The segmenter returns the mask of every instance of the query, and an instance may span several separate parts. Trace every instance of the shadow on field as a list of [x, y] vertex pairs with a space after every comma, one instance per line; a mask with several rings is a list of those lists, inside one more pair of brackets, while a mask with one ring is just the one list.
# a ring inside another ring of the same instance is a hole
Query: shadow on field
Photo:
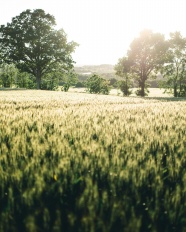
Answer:
[[186, 97], [145, 97], [145, 99], [152, 100], [167, 101], [186, 101]]

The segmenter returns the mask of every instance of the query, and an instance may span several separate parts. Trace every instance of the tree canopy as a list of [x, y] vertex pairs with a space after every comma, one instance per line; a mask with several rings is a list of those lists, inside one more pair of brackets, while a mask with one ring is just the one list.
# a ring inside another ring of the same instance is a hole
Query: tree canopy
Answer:
[[93, 76], [88, 77], [86, 81], [86, 85], [88, 92], [92, 93], [96, 93], [96, 94], [98, 93], [107, 94], [105, 95], [109, 94], [110, 89], [108, 81], [102, 78], [99, 75], [95, 74], [91, 75]]
[[151, 75], [161, 68], [165, 61], [165, 55], [168, 47], [163, 35], [159, 33], [154, 33], [150, 30], [146, 30], [141, 32], [139, 37], [134, 39], [131, 44], [128, 53], [128, 59], [132, 61], [131, 71], [136, 75], [136, 79], [138, 83], [140, 88], [139, 91], [139, 95], [141, 96], [145, 96], [145, 85], [147, 80], [150, 76]]
[[3, 63], [0, 67], [0, 85], [2, 85], [2, 87], [9, 88], [13, 86], [15, 84], [18, 73], [18, 71], [13, 64], [8, 64], [10, 65]]
[[[123, 63], [123, 67], [122, 71], [124, 76], [126, 76], [125, 72], [126, 73], [130, 73], [136, 81], [138, 84], [139, 89], [137, 94], [141, 96], [145, 96], [146, 82], [149, 78], [151, 76], [157, 72], [162, 66], [165, 63], [166, 53], [168, 46], [167, 42], [165, 40], [163, 35], [159, 33], [153, 33], [153, 32], [149, 30], [145, 30], [141, 32], [139, 37], [134, 39], [130, 45], [130, 47], [127, 53], [127, 56], [122, 59], [120, 59], [117, 66], [121, 66], [121, 61], [126, 61]], [[121, 76], [121, 72], [117, 70], [116, 74]]]
[[20, 15], [13, 18], [11, 23], [7, 23], [7, 25], [0, 25], [0, 43], [2, 48], [3, 58], [4, 61], [10, 63], [14, 63], [19, 70], [30, 73], [36, 77], [37, 87], [39, 90], [41, 87], [41, 80], [42, 76], [50, 72], [58, 63], [62, 64], [62, 70], [68, 70], [72, 68], [74, 62], [71, 56], [72, 52], [74, 52], [75, 48], [78, 44], [73, 41], [69, 42], [67, 40], [67, 35], [63, 29], [58, 30], [54, 29], [56, 24], [54, 16], [47, 14], [41, 9], [37, 9], [32, 11], [30, 10], [23, 11]]
[[118, 82], [119, 86], [118, 86], [123, 93], [124, 96], [129, 96], [132, 92], [131, 93], [130, 89], [132, 86], [132, 77], [131, 73], [132, 61], [127, 58], [129, 57], [124, 57], [120, 59], [119, 60], [117, 64], [116, 64], [114, 68], [116, 72], [116, 76], [117, 75], [123, 78], [124, 79]]
[[169, 45], [168, 52], [168, 58], [166, 64], [163, 66], [162, 71], [163, 74], [166, 79], [163, 86], [164, 87], [172, 92], [173, 89], [173, 93], [174, 97], [182, 96], [186, 96], [186, 70], [185, 66], [186, 58], [186, 38], [182, 37], [182, 35], [178, 32], [173, 32], [175, 33], [170, 33], [170, 38], [168, 41]]

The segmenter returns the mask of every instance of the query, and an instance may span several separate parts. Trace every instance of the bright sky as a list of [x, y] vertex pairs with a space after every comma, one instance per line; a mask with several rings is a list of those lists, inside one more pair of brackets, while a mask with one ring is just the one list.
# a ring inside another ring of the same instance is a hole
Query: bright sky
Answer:
[[144, 29], [150, 29], [154, 32], [160, 32], [167, 36], [171, 32], [180, 31], [182, 35], [186, 37], [186, 0], [51, 0], [0, 0], [0, 24], [6, 24], [7, 22], [11, 22], [12, 17], [19, 15], [23, 11], [27, 9], [42, 9], [51, 14], [56, 18], [57, 26], [59, 28], [63, 28], [67, 34], [69, 41], [73, 40], [80, 44], [73, 55], [76, 65], [99, 64], [116, 64], [119, 58], [123, 57], [126, 53], [128, 48], [134, 37], [138, 36], [140, 31]]

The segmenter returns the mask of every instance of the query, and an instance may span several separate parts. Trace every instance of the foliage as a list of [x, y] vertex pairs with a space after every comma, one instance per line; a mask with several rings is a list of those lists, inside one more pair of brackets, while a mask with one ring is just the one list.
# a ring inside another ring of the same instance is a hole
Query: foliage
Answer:
[[88, 90], [88, 92], [92, 93], [96, 93], [109, 94], [110, 89], [108, 81], [105, 80], [98, 75], [97, 74], [93, 74], [92, 76], [88, 78], [86, 82], [86, 86]]
[[22, 72], [18, 71], [16, 85], [19, 89], [20, 88], [35, 89], [36, 88], [35, 77], [32, 75], [26, 72]]
[[9, 64], [3, 63], [0, 67], [0, 85], [5, 88], [13, 88], [11, 87], [25, 88], [32, 89], [36, 87], [35, 82], [33, 75], [29, 74], [25, 72], [21, 72], [16, 68], [14, 64]]
[[162, 73], [164, 74], [165, 80], [166, 81], [162, 82], [164, 88], [165, 88], [174, 95], [174, 97], [186, 96], [186, 70], [185, 66], [186, 58], [186, 39], [181, 36], [180, 32], [176, 32], [174, 33], [170, 33], [169, 46], [168, 55], [168, 59], [166, 63], [162, 69]]
[[121, 68], [118, 74], [123, 73], [131, 74], [133, 79], [138, 83], [139, 90], [138, 93], [140, 96], [144, 96], [147, 94], [146, 87], [146, 83], [149, 78], [155, 78], [156, 76], [157, 71], [162, 67], [166, 60], [166, 52], [168, 48], [168, 45], [164, 38], [164, 36], [158, 33], [153, 33], [153, 32], [149, 30], [145, 30], [141, 32], [139, 37], [134, 39], [131, 44], [126, 57], [124, 57], [124, 58], [119, 60], [118, 64], [122, 63], [122, 60], [124, 61], [123, 68], [124, 66], [124, 72]]
[[45, 75], [44, 76], [41, 82], [41, 89], [44, 90], [56, 90], [58, 87], [58, 79], [57, 79], [55, 74], [53, 73], [48, 73]]
[[156, 72], [159, 71], [163, 64], [165, 63], [166, 59], [166, 53], [168, 46], [168, 45], [165, 41], [164, 36], [158, 33], [153, 33], [152, 31], [146, 30], [141, 32], [139, 37], [135, 39], [134, 39], [130, 46], [130, 50], [128, 52], [128, 59], [133, 63], [131, 67], [132, 73], [134, 73], [135, 77], [140, 89], [139, 92], [140, 96], [145, 96], [147, 92], [146, 89], [146, 82], [151, 76], [154, 77], [156, 76]]
[[109, 81], [109, 85], [115, 88], [117, 87], [117, 79], [115, 78], [111, 78]]
[[71, 86], [75, 86], [76, 85], [78, 81], [77, 74], [76, 74], [74, 69], [69, 70], [67, 71], [69, 72], [63, 73], [63, 78], [60, 80], [63, 80], [63, 82], [68, 83], [70, 87]]
[[124, 80], [122, 80], [117, 82], [118, 84], [119, 89], [122, 91], [123, 95], [124, 96], [128, 96], [132, 94], [132, 90], [130, 90], [130, 88], [128, 84], [129, 83]]
[[118, 82], [120, 90], [122, 91], [124, 96], [129, 96], [132, 92], [131, 93], [130, 89], [132, 86], [132, 81], [131, 70], [132, 62], [126, 57], [120, 58], [116, 66], [115, 67], [116, 75], [121, 76], [123, 80]]
[[59, 80], [59, 85], [62, 86], [62, 91], [63, 89], [66, 93], [69, 90], [70, 86], [75, 86], [78, 81], [77, 75], [74, 70], [69, 70], [68, 72], [64, 72], [63, 75], [62, 74]]
[[51, 15], [45, 13], [42, 9], [37, 9], [32, 11], [30, 10], [23, 11], [20, 15], [13, 18], [11, 23], [9, 23], [5, 26], [6, 25], [1, 25], [0, 30], [1, 37], [0, 38], [0, 42], [2, 45], [2, 51], [4, 54], [4, 60], [7, 62], [14, 62], [18, 69], [24, 72], [28, 72], [36, 77], [37, 87], [39, 90], [41, 86], [41, 80], [42, 78], [53, 70], [56, 64], [59, 63], [63, 66], [63, 70], [70, 70], [73, 66], [73, 61], [71, 55], [77, 45], [74, 41], [67, 43], [67, 36], [63, 29], [57, 30], [54, 29], [55, 23], [55, 18]]
[[64, 86], [64, 91], [67, 92], [68, 91], [70, 87], [69, 83], [65, 83]]
[[90, 78], [90, 75], [84, 74], [78, 74], [77, 72], [78, 80], [81, 82], [86, 81], [89, 76]]
[[186, 101], [164, 101], [141, 98], [123, 98], [112, 96], [44, 91], [27, 91], [0, 91], [0, 210], [0, 231], [43, 231], [47, 232], [56, 231], [72, 231], [76, 232], [103, 231], [109, 232], [118, 231], [133, 231], [137, 232], [152, 231], [157, 232], [186, 231], [186, 197], [185, 193], [186, 185], [185, 153], [186, 145], [185, 140], [186, 122]]
[[16, 84], [17, 77], [18, 71], [14, 65], [12, 64], [7, 64], [3, 63], [2, 65], [1, 63], [0, 70], [0, 85], [2, 85], [2, 87], [9, 87], [7, 88], [11, 87]]
[[75, 86], [77, 88], [84, 88], [85, 87], [85, 83], [82, 81], [78, 81]]
[[149, 91], [147, 87], [146, 86], [147, 86], [146, 84], [144, 89], [146, 91], [144, 91], [140, 88], [138, 88], [135, 92], [137, 96], [148, 96]]
[[43, 81], [41, 83], [41, 89], [46, 90], [54, 90], [58, 89], [58, 86], [63, 84], [64, 86], [65, 84], [71, 86], [69, 85], [73, 84], [73, 81], [75, 81], [75, 75], [72, 70], [69, 70], [65, 72], [64, 73], [63, 68], [61, 64], [57, 63], [50, 72], [50, 73], [45, 74], [43, 77]]
[[101, 93], [107, 95], [109, 94], [110, 90], [111, 89], [109, 85], [109, 81], [103, 79], [102, 83], [101, 84]]
[[100, 93], [101, 91], [101, 87], [102, 79], [97, 75], [95, 74], [91, 76], [92, 77], [87, 78], [86, 83], [87, 88], [90, 93]]
[[3, 60], [2, 49], [2, 44], [0, 42], [0, 65], [3, 64]]

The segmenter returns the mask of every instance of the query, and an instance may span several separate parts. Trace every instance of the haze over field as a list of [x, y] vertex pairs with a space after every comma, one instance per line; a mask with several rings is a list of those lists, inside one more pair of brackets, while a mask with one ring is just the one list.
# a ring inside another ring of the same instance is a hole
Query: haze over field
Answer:
[[76, 65], [97, 64], [116, 64], [120, 57], [124, 56], [130, 44], [134, 37], [138, 36], [139, 32], [146, 28], [151, 29], [155, 32], [159, 32], [165, 34], [167, 37], [170, 32], [180, 31], [183, 36], [186, 36], [185, 20], [186, 18], [185, 12], [186, 2], [183, 0], [117, 0], [57, 0], [50, 1], [39, 0], [16, 0], [18, 1], [10, 0], [4, 1], [0, 0], [1, 5], [0, 12], [0, 24], [5, 24], [11, 21], [11, 18], [18, 15], [23, 11], [27, 9], [35, 9], [40, 8], [55, 16], [58, 28], [63, 28], [67, 34], [69, 39], [78, 42], [80, 45], [73, 56], [76, 63]]

